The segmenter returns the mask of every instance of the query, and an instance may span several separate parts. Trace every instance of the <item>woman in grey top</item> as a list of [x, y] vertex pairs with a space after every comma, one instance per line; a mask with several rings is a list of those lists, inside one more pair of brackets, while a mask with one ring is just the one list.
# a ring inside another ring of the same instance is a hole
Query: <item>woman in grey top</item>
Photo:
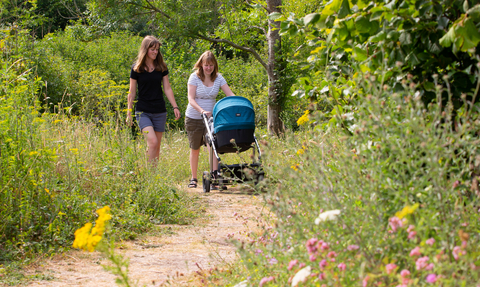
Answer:
[[[234, 96], [226, 81], [221, 74], [218, 73], [218, 64], [212, 52], [206, 51], [200, 57], [194, 66], [195, 72], [191, 74], [188, 83], [188, 103], [185, 120], [185, 127], [188, 136], [190, 148], [190, 156], [191, 178], [188, 188], [197, 188], [197, 175], [199, 154], [201, 145], [204, 144], [203, 138], [206, 133], [206, 128], [202, 119], [202, 113], [211, 118], [213, 108], [216, 102], [216, 98], [221, 88], [226, 96]], [[216, 167], [213, 171], [218, 170], [218, 163], [215, 156], [213, 166]]]

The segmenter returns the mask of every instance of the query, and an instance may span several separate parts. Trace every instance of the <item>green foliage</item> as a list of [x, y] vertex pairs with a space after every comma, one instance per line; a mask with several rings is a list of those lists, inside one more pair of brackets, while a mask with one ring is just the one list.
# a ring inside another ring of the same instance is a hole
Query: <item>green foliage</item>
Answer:
[[[468, 116], [464, 111], [455, 128], [453, 118], [444, 114], [454, 108], [452, 104], [431, 103], [427, 110], [408, 80], [402, 84], [406, 92], [391, 94], [370, 77], [362, 77], [357, 84], [370, 95], [355, 103], [359, 109], [352, 120], [352, 136], [344, 136], [342, 131], [335, 130], [325, 133], [319, 127], [291, 135], [284, 139], [266, 138], [265, 155], [267, 178], [271, 181], [264, 199], [274, 214], [259, 221], [265, 225], [260, 232], [253, 231], [250, 236], [238, 244], [242, 257], [242, 263], [230, 269], [233, 275], [221, 274], [228, 277], [219, 285], [232, 286], [247, 279], [247, 286], [257, 286], [261, 280], [273, 279], [271, 283], [259, 284], [265, 286], [291, 286], [293, 277], [304, 267], [310, 267], [312, 276], [304, 277], [305, 282], [301, 286], [331, 285], [336, 286], [397, 286], [408, 282], [408, 286], [429, 286], [427, 275], [434, 274], [439, 285], [474, 286], [480, 279], [479, 265], [480, 255], [477, 251], [480, 237], [477, 231], [479, 227], [479, 187], [478, 182], [480, 163], [478, 132], [480, 128], [480, 105], [473, 105]], [[436, 91], [440, 99], [442, 91], [439, 85]], [[334, 211], [327, 220], [327, 211]]]
[[[458, 1], [446, 0], [438, 2], [420, 1], [406, 1], [392, 2], [376, 1], [369, 3], [360, 1], [353, 3], [346, 0], [336, 0], [328, 2], [324, 1], [323, 8], [302, 18], [287, 17], [277, 13], [271, 15], [272, 19], [282, 21], [281, 30], [282, 35], [301, 35], [305, 39], [302, 53], [295, 54], [295, 59], [300, 66], [310, 71], [303, 87], [296, 94], [300, 96], [307, 94], [315, 99], [323, 99], [328, 101], [332, 111], [343, 109], [352, 110], [349, 107], [352, 94], [348, 93], [346, 101], [337, 99], [351, 86], [347, 79], [360, 73], [370, 72], [396, 91], [403, 89], [399, 83], [397, 78], [408, 72], [418, 84], [417, 88], [426, 104], [437, 98], [434, 89], [434, 81], [451, 92], [451, 99], [456, 111], [463, 103], [462, 97], [464, 93], [469, 101], [475, 100], [479, 97], [472, 92], [476, 87], [477, 79], [472, 76], [477, 70], [478, 56], [476, 48], [480, 40], [478, 29], [478, 3], [474, 1]], [[433, 79], [437, 74], [448, 74], [448, 79]], [[441, 95], [444, 103], [449, 99], [449, 94], [445, 92]], [[339, 78], [346, 78], [342, 83], [338, 83]], [[334, 113], [326, 116], [332, 118]], [[396, 68], [400, 66], [401, 71]]]

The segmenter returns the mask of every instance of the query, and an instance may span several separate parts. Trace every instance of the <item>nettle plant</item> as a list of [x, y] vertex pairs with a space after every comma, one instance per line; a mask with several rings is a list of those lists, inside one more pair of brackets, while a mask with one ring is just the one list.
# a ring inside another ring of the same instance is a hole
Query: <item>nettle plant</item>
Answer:
[[290, 167], [266, 171], [279, 183], [277, 189], [266, 198], [278, 221], [242, 248], [242, 255], [247, 268], [246, 277], [250, 276], [249, 283], [262, 285], [327, 286], [425, 286], [432, 284], [447, 286], [472, 286], [480, 280], [480, 254], [478, 250], [480, 219], [480, 195], [478, 183], [480, 155], [478, 134], [480, 130], [479, 106], [467, 102], [457, 118], [452, 117], [453, 103], [442, 104], [441, 97], [444, 91], [440, 85], [435, 85], [438, 99], [426, 108], [417, 90], [418, 86], [406, 80], [400, 82], [404, 92], [392, 93], [391, 87], [379, 85], [374, 75], [363, 74], [357, 84], [366, 92], [364, 100], [356, 102], [357, 111], [349, 126], [352, 136], [332, 131], [326, 134], [318, 127], [304, 141], [294, 136], [285, 144], [293, 150], [293, 156], [284, 156]]

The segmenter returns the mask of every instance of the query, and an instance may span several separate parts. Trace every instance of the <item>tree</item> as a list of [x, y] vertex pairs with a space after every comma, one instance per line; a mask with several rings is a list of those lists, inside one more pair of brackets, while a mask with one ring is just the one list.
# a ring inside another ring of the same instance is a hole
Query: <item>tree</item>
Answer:
[[282, 55], [282, 42], [279, 33], [280, 23], [267, 18], [268, 14], [281, 12], [282, 0], [266, 0], [266, 2], [259, 0], [248, 1], [234, 0], [221, 1], [203, 0], [182, 2], [173, 0], [160, 1], [156, 0], [92, 0], [90, 7], [96, 7], [92, 12], [97, 18], [110, 17], [110, 25], [140, 15], [150, 15], [152, 23], [158, 24], [161, 34], [168, 38], [183, 39], [201, 39], [216, 44], [225, 45], [250, 54], [264, 67], [269, 79], [268, 101], [268, 113], [267, 124], [269, 132], [279, 135], [285, 130], [280, 117], [282, 109], [282, 101], [285, 96], [285, 81], [282, 81], [282, 74], [286, 65], [285, 59]]

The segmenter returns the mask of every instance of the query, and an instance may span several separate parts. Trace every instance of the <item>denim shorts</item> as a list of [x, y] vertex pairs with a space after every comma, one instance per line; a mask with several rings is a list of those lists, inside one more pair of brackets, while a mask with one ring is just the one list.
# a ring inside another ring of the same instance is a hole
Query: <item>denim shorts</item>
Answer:
[[140, 130], [142, 130], [146, 127], [151, 126], [153, 127], [155, 132], [165, 132], [165, 128], [167, 115], [167, 112], [161, 113], [149, 113], [138, 111], [136, 111], [135, 114], [137, 122], [139, 126]]

